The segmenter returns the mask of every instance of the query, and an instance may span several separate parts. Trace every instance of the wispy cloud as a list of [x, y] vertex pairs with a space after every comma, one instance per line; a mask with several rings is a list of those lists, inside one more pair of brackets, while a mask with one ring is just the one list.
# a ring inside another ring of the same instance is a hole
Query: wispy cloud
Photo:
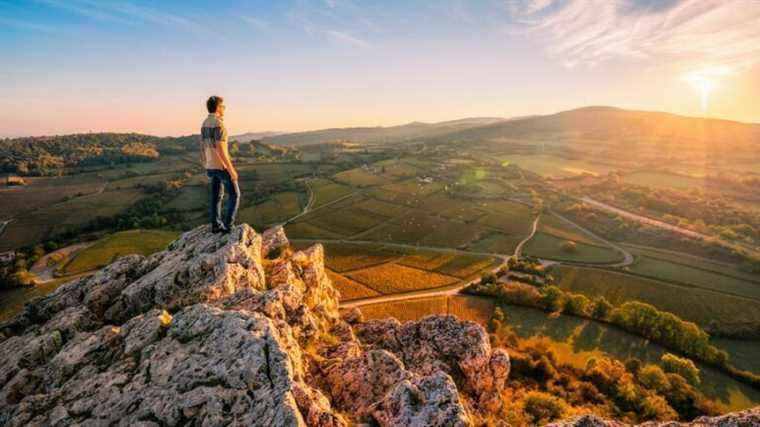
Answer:
[[241, 19], [245, 22], [258, 30], [263, 31], [270, 29], [270, 24], [263, 20], [254, 17], [248, 16], [241, 16]]
[[146, 23], [175, 28], [185, 31], [205, 36], [217, 34], [190, 19], [176, 14], [163, 11], [154, 8], [139, 5], [125, 1], [115, 2], [109, 2], [93, 0], [37, 0], [38, 2], [87, 17], [98, 21], [109, 22], [131, 25]]
[[327, 36], [332, 39], [339, 43], [358, 48], [367, 48], [370, 46], [369, 43], [355, 36], [353, 36], [344, 32], [335, 30], [323, 30], [322, 32]]
[[24, 30], [28, 30], [40, 32], [45, 33], [56, 33], [58, 30], [52, 27], [38, 24], [33, 22], [22, 20], [13, 19], [0, 17], [0, 25]]
[[97, 4], [93, 5], [90, 1], [80, 0], [35, 0], [39, 3], [43, 4], [87, 17], [98, 21], [133, 25], [135, 23], [115, 14], [107, 12]]
[[312, 37], [327, 39], [334, 43], [354, 48], [361, 49], [368, 48], [372, 45], [359, 34], [375, 31], [374, 23], [365, 15], [363, 10], [350, 0], [322, 0], [322, 3], [315, 3], [301, 0], [296, 2], [296, 6], [287, 13], [287, 17], [291, 24], [300, 28]]
[[638, 0], [526, 0], [510, 2], [507, 7], [514, 25], [522, 32], [543, 41], [546, 45], [548, 54], [560, 60], [567, 66], [593, 66], [608, 61], [622, 58], [661, 63], [665, 62], [688, 65], [718, 66], [740, 69], [760, 62], [760, 2], [741, 0]]

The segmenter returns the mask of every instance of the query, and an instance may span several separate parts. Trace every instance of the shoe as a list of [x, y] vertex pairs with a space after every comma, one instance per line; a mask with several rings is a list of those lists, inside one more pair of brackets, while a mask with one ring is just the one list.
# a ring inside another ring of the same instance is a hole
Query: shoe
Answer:
[[220, 227], [212, 226], [211, 232], [215, 234], [225, 234], [229, 233], [229, 230], [223, 227]]

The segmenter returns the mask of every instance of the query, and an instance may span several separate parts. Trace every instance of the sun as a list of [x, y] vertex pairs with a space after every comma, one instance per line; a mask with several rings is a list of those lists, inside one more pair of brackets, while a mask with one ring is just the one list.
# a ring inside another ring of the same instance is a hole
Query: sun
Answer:
[[690, 75], [688, 79], [697, 90], [699, 91], [701, 104], [702, 113], [705, 114], [707, 113], [709, 106], [710, 93], [711, 93], [714, 87], [714, 81], [702, 75], [694, 74], [696, 75]]

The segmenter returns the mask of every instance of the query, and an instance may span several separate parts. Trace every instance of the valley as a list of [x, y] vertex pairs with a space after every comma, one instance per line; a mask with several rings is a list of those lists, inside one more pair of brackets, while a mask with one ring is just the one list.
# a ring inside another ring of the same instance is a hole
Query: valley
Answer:
[[[508, 326], [519, 339], [514, 349], [539, 346], [551, 348], [559, 362], [580, 368], [600, 354], [622, 361], [633, 357], [655, 364], [666, 350], [661, 345], [633, 333], [588, 318], [505, 303], [489, 297], [462, 295], [460, 290], [498, 274], [501, 286], [527, 285], [540, 290], [550, 286], [592, 300], [603, 296], [613, 306], [639, 301], [675, 315], [706, 331], [736, 367], [760, 376], [760, 296], [760, 202], [758, 198], [760, 126], [708, 120], [704, 134], [694, 133], [691, 118], [596, 107], [513, 120], [483, 119], [382, 128], [361, 128], [266, 136], [260, 141], [234, 141], [232, 152], [239, 172], [242, 198], [238, 219], [259, 230], [282, 224], [295, 249], [323, 243], [327, 273], [341, 294], [341, 308], [360, 307], [368, 318], [396, 317], [404, 322], [433, 313], [451, 313], [489, 326], [495, 307], [501, 307]], [[34, 166], [26, 163], [25, 185], [0, 187], [0, 251], [13, 258], [3, 269], [4, 289], [0, 291], [0, 320], [8, 320], [30, 299], [45, 295], [64, 282], [88, 274], [128, 253], [149, 254], [163, 249], [182, 232], [205, 223], [207, 204], [205, 180], [191, 137], [144, 140], [156, 150], [148, 158], [81, 165], [61, 154], [62, 161]], [[725, 411], [760, 405], [760, 390], [702, 363], [703, 382], [700, 390]], [[646, 126], [652, 116], [668, 126]], [[15, 141], [4, 140], [0, 147], [7, 150]]]

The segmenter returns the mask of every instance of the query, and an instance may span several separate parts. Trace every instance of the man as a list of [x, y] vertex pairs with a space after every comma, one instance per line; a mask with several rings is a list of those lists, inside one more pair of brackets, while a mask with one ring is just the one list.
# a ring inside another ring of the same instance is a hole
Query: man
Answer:
[[[218, 96], [211, 96], [206, 103], [209, 114], [203, 123], [201, 130], [201, 161], [205, 168], [209, 179], [210, 191], [210, 199], [209, 214], [213, 233], [229, 233], [234, 223], [239, 203], [240, 191], [238, 185], [238, 175], [232, 164], [228, 149], [228, 134], [223, 122], [225, 107], [223, 98]], [[220, 218], [221, 202], [225, 190], [228, 196], [223, 217]]]

